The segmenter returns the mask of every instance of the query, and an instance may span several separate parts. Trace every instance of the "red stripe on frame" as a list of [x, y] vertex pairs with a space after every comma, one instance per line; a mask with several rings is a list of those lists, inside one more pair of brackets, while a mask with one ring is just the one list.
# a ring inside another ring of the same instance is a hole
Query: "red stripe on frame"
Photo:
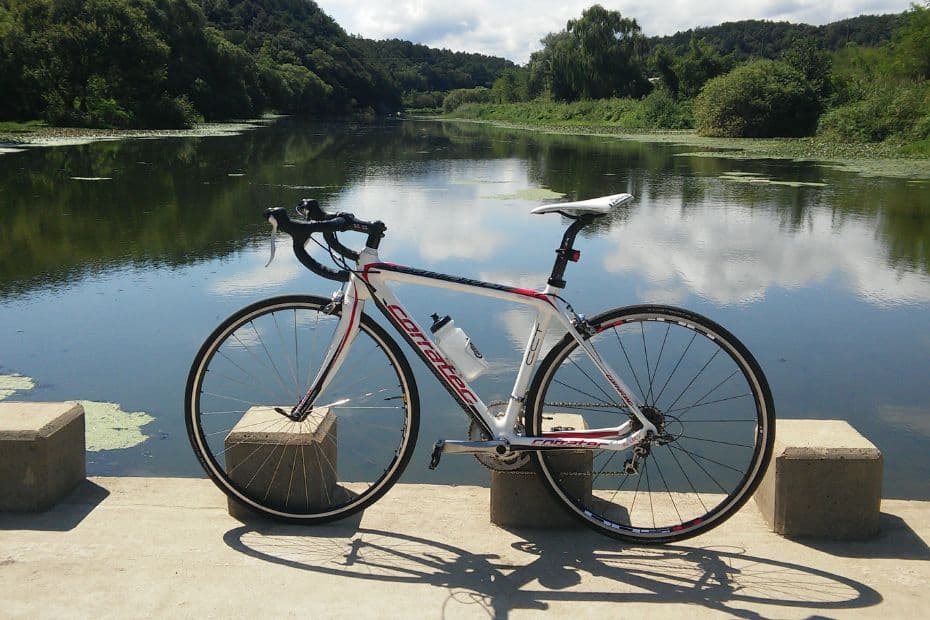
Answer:
[[582, 431], [567, 431], [543, 432], [541, 436], [547, 438], [556, 438], [571, 439], [575, 438], [590, 439], [595, 439], [613, 437], [619, 436], [616, 430], [612, 430], [610, 431], [592, 431], [588, 432]]

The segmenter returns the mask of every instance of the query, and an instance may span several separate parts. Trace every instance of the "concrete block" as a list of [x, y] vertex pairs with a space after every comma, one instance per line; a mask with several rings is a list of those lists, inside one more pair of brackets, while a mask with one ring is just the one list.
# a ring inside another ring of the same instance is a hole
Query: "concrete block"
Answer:
[[[530, 463], [514, 472], [491, 471], [490, 522], [503, 527], [552, 528], [569, 528], [581, 525], [552, 495], [545, 480]], [[587, 475], [573, 476], [567, 490], [589, 497], [591, 492], [592, 451], [567, 452], [557, 456], [559, 465], [564, 471], [583, 472]], [[564, 427], [582, 431], [587, 428], [582, 416], [574, 414], [554, 413], [551, 419], [544, 420], [543, 431], [548, 431], [555, 427]]]
[[[299, 510], [324, 508], [334, 503], [337, 481], [336, 416], [330, 409], [316, 411], [302, 424], [283, 423], [284, 419], [271, 407], [253, 407], [247, 411], [227, 436], [224, 443], [226, 470], [234, 481], [251, 490], [259, 490], [269, 505], [280, 509]], [[229, 514], [242, 520], [252, 519], [256, 513], [231, 497], [228, 502]], [[285, 476], [280, 472], [292, 472]]]
[[837, 420], [778, 420], [772, 461], [754, 497], [757, 505], [768, 523], [776, 533], [795, 538], [806, 537], [833, 539], [862, 539], [878, 533], [881, 498], [882, 468], [883, 462], [881, 452], [846, 422]]
[[84, 409], [77, 403], [46, 403], [0, 402], [0, 511], [34, 512], [49, 509], [86, 477]]

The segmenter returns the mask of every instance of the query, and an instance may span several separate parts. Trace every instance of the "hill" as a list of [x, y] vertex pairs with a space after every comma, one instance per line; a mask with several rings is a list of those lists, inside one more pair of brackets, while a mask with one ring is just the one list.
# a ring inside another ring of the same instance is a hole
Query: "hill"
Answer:
[[747, 20], [723, 23], [715, 26], [690, 29], [667, 36], [647, 37], [646, 44], [650, 50], [662, 45], [669, 47], [675, 53], [683, 54], [687, 49], [692, 38], [703, 39], [722, 55], [733, 54], [736, 62], [752, 57], [776, 59], [799, 38], [814, 38], [824, 50], [836, 51], [852, 43], [866, 47], [874, 47], [889, 41], [892, 33], [902, 22], [902, 14], [881, 15], [864, 15], [819, 26], [759, 20]]

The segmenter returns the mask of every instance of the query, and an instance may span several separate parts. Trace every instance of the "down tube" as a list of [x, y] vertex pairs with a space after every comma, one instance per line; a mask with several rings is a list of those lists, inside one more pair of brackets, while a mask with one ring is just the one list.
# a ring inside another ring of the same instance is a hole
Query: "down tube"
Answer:
[[409, 315], [396, 298], [388, 291], [378, 291], [382, 297], [372, 296], [373, 301], [391, 323], [424, 361], [428, 367], [459, 405], [464, 410], [492, 437], [493, 433], [487, 423], [488, 414], [486, 406], [452, 365], [447, 362], [436, 346], [423, 330]]

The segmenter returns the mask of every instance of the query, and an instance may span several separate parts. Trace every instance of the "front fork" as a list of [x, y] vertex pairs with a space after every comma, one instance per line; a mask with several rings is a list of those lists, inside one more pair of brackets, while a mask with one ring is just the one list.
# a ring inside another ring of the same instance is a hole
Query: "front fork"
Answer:
[[359, 296], [355, 280], [356, 276], [353, 274], [344, 290], [334, 296], [332, 302], [321, 311], [330, 314], [340, 313], [340, 318], [318, 372], [306, 393], [290, 412], [279, 409], [275, 411], [295, 421], [303, 421], [311, 412], [317, 399], [330, 383], [344, 361], [357, 334], [365, 300]]

